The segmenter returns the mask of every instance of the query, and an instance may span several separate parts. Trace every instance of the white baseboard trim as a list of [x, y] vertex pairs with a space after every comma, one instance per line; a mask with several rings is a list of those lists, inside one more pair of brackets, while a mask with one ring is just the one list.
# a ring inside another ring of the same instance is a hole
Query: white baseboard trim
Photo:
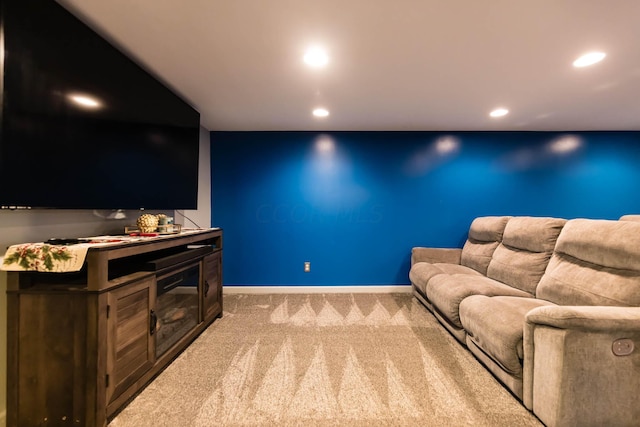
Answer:
[[323, 293], [327, 294], [334, 293], [411, 293], [413, 288], [409, 285], [399, 285], [341, 286], [241, 286], [225, 285], [223, 288], [223, 294], [289, 294], [312, 293]]

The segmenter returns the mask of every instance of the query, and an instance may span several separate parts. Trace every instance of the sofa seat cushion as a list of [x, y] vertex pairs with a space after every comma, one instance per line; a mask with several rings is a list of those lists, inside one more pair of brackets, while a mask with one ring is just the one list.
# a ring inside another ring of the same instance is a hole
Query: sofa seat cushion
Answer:
[[501, 296], [514, 296], [526, 298], [533, 298], [530, 294], [481, 275], [463, 274], [441, 274], [431, 278], [427, 284], [426, 290], [426, 294], [436, 310], [446, 319], [452, 324], [459, 328], [462, 328], [459, 315], [459, 305], [466, 298], [472, 295]]
[[410, 270], [409, 275], [410, 281], [426, 295], [426, 286], [429, 280], [433, 277], [440, 274], [467, 274], [481, 276], [481, 274], [472, 268], [457, 264], [443, 263], [436, 263], [420, 262], [413, 265]]
[[522, 361], [524, 357], [523, 346], [523, 328], [526, 314], [534, 308], [553, 304], [546, 301], [532, 298], [525, 298], [504, 296], [490, 297], [477, 295], [466, 298], [460, 305], [460, 314], [461, 324], [467, 333], [467, 337], [506, 372], [515, 377], [522, 378]]

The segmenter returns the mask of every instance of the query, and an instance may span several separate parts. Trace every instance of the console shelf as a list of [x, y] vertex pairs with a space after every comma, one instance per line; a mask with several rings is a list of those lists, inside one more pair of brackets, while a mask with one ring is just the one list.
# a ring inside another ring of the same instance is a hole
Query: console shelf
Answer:
[[[103, 426], [222, 313], [222, 229], [210, 229], [144, 240], [89, 248], [83, 269], [76, 273], [8, 272], [7, 309], [8, 313], [7, 426]], [[173, 276], [185, 281], [176, 297], [158, 284], [171, 282]], [[179, 337], [173, 337], [169, 345], [160, 345], [161, 336], [173, 328], [180, 331]], [[177, 307], [170, 307], [169, 314], [172, 318], [167, 320], [167, 308], [174, 300]], [[178, 307], [178, 301], [189, 301]]]

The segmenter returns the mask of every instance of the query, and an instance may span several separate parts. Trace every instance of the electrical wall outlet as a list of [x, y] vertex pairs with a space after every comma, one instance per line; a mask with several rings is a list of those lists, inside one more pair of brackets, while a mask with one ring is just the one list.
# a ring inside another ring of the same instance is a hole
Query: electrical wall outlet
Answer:
[[310, 263], [311, 262], [307, 261], [305, 262], [304, 263], [304, 272], [306, 273], [310, 272]]

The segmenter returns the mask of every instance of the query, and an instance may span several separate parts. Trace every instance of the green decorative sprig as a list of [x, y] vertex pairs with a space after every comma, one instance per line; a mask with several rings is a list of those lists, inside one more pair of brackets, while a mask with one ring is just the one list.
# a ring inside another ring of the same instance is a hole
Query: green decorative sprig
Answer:
[[4, 258], [3, 264], [8, 265], [17, 263], [21, 267], [26, 270], [30, 270], [37, 266], [42, 262], [47, 270], [49, 271], [53, 270], [55, 261], [66, 261], [72, 258], [72, 256], [65, 247], [53, 247], [49, 245], [45, 245], [34, 247], [29, 245], [25, 245], [17, 251]]

